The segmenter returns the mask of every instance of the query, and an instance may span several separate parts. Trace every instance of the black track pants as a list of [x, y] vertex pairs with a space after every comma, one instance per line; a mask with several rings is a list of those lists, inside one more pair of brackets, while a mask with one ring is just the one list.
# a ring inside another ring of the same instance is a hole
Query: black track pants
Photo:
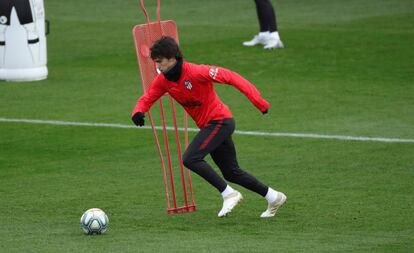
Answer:
[[256, 8], [259, 21], [260, 29], [261, 32], [265, 32], [268, 31], [272, 32], [277, 31], [277, 26], [276, 17], [274, 9], [270, 0], [255, 0]]
[[237, 161], [236, 152], [231, 136], [235, 128], [235, 121], [231, 118], [226, 118], [228, 119], [210, 121], [206, 127], [200, 130], [188, 147], [183, 156], [183, 162], [185, 166], [202, 177], [221, 192], [226, 188], [227, 184], [213, 169], [204, 159], [209, 153], [221, 171], [225, 179], [230, 182], [238, 184], [263, 196], [267, 193], [268, 187], [260, 182], [253, 176], [240, 168]]

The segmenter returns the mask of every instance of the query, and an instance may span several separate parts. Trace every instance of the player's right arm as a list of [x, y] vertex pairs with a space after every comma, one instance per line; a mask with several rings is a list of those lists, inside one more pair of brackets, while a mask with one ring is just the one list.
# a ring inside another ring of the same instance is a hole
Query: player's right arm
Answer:
[[[146, 112], [148, 112], [152, 106], [160, 97], [166, 93], [166, 91], [159, 78], [156, 78], [151, 84], [145, 94], [140, 97], [137, 101], [136, 105], [133, 110], [131, 115], [133, 120], [135, 124], [142, 126], [144, 123], [143, 118]], [[140, 124], [137, 123], [142, 123]]]

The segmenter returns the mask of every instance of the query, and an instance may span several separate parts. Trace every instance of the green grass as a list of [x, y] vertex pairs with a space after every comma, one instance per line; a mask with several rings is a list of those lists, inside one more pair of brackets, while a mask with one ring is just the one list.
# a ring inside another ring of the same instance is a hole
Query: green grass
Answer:
[[[190, 214], [166, 215], [161, 172], [151, 130], [42, 125], [0, 122], [0, 252], [414, 252], [414, 205], [414, 143], [390, 143], [234, 135], [240, 165], [266, 183], [287, 193], [288, 201], [275, 218], [266, 220], [257, 218], [267, 205], [260, 197], [236, 186], [246, 198], [226, 219], [218, 219], [216, 215], [222, 204], [218, 192], [196, 176], [192, 176], [198, 211]], [[389, 1], [330, 1], [326, 0], [273, 2], [277, 9], [280, 32], [286, 48], [282, 50], [265, 51], [260, 48], [243, 48], [240, 42], [251, 38], [258, 28], [253, 1], [203, 1], [178, 0], [162, 2], [162, 18], [177, 20], [183, 52], [188, 60], [200, 63], [217, 64], [237, 71], [254, 83], [272, 104], [269, 114], [263, 117], [235, 88], [217, 85], [216, 89], [235, 114], [238, 130], [312, 133], [414, 139], [414, 51], [414, 2], [409, 0]], [[48, 38], [48, 66], [50, 74], [47, 80], [33, 83], [0, 82], [0, 118], [18, 118], [131, 124], [129, 115], [141, 90], [131, 32], [133, 25], [145, 22], [136, 1], [75, 1], [65, 2], [46, 2], [46, 14], [51, 23], [51, 32]], [[103, 236], [84, 236], [77, 225], [84, 210], [92, 207], [102, 208], [110, 217], [110, 229]], [[151, 15], [155, 18], [155, 1], [146, 1]]]

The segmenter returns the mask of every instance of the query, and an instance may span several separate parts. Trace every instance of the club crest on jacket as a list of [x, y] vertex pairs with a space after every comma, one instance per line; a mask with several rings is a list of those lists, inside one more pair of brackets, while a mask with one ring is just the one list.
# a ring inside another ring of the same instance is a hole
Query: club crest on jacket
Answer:
[[190, 81], [188, 80], [184, 80], [184, 84], [187, 89], [191, 90], [192, 89], [192, 85]]

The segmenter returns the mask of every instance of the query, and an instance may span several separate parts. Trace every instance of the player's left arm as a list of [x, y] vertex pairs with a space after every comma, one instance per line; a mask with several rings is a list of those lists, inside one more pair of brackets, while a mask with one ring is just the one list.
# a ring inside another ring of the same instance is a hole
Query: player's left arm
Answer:
[[203, 65], [199, 72], [204, 79], [208, 79], [213, 82], [227, 84], [231, 85], [238, 89], [241, 92], [250, 100], [253, 105], [263, 113], [267, 113], [267, 112], [271, 104], [265, 100], [261, 95], [257, 88], [253, 84], [237, 73], [228, 69], [220, 67]]

